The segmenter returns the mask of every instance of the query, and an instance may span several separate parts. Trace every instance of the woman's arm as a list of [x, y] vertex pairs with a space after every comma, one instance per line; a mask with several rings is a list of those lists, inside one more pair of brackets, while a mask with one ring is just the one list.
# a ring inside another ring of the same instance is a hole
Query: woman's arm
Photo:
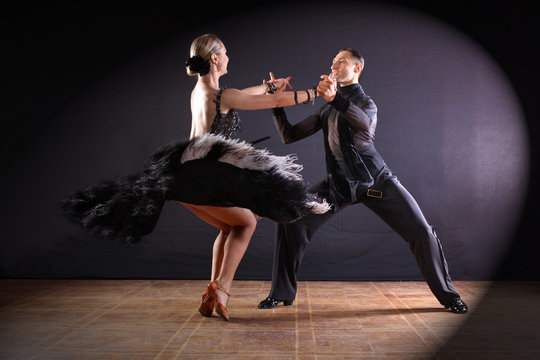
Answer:
[[256, 95], [271, 94], [277, 92], [284, 91], [287, 86], [291, 89], [293, 89], [289, 82], [291, 77], [275, 79], [274, 74], [270, 71], [270, 81], [263, 80], [263, 84], [251, 87], [241, 89], [241, 91], [252, 95]]
[[269, 88], [269, 86], [265, 83], [263, 83], [263, 84], [251, 87], [246, 88], [239, 90], [242, 91], [244, 93], [251, 95], [263, 95], [267, 93]]
[[222, 112], [226, 112], [230, 109], [241, 110], [252, 110], [269, 109], [279, 107], [285, 107], [307, 102], [315, 97], [315, 93], [312, 89], [297, 91], [285, 91], [274, 94], [260, 95], [252, 95], [241, 90], [231, 88], [223, 90], [221, 97], [221, 108]]

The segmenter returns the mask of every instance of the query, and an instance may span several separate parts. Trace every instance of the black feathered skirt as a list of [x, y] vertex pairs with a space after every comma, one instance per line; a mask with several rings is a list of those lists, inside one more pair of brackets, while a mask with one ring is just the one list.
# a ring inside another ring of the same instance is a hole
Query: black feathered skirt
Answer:
[[248, 208], [260, 217], [266, 217], [280, 223], [292, 222], [310, 213], [324, 213], [331, 209], [326, 201], [309, 192], [300, 174], [302, 166], [295, 163], [296, 156], [276, 156], [263, 149], [257, 149], [248, 143], [212, 134], [208, 134], [187, 141], [174, 143], [158, 149], [152, 156], [141, 173], [120, 177], [113, 181], [105, 182], [71, 194], [62, 200], [62, 209], [67, 217], [92, 233], [125, 242], [135, 242], [154, 229], [165, 201], [174, 200], [196, 205]]

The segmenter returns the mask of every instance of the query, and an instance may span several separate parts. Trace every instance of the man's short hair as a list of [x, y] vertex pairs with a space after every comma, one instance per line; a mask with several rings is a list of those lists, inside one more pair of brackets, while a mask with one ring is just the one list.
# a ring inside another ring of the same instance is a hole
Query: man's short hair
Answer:
[[362, 65], [362, 69], [364, 66], [364, 57], [356, 50], [352, 48], [343, 48], [345, 49], [341, 49], [340, 52], [344, 51], [348, 51], [351, 54], [352, 58]]

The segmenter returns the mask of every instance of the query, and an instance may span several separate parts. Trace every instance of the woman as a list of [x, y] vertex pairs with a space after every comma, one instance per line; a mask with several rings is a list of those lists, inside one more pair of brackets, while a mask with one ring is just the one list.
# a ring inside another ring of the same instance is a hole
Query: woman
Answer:
[[294, 163], [295, 158], [291, 156], [280, 157], [230, 138], [241, 124], [236, 110], [253, 110], [294, 105], [315, 98], [316, 94], [312, 89], [301, 92], [285, 92], [289, 79], [273, 79], [258, 86], [241, 90], [235, 89], [220, 90], [218, 78], [227, 73], [228, 59], [225, 46], [215, 35], [207, 34], [194, 39], [191, 48], [191, 55], [186, 64], [188, 74], [199, 77], [191, 95], [192, 123], [190, 141], [165, 146], [156, 152], [144, 172], [92, 187], [69, 197], [64, 201], [64, 209], [69, 217], [95, 233], [131, 242], [152, 231], [165, 200], [177, 200], [204, 221], [220, 230], [214, 243], [211, 281], [203, 294], [199, 312], [205, 316], [211, 316], [214, 309], [225, 320], [229, 319], [226, 306], [235, 272], [245, 252], [256, 226], [257, 216], [266, 216], [278, 222], [290, 222], [310, 212], [322, 213], [329, 210], [328, 204], [308, 193], [299, 173], [301, 166]]
[[[206, 34], [193, 41], [187, 66], [188, 75], [197, 75], [198, 79], [191, 96], [192, 125], [190, 138], [204, 135], [209, 132], [216, 133], [229, 137], [238, 125], [239, 119], [235, 110], [254, 110], [293, 105], [298, 102], [293, 93], [281, 93], [289, 81], [282, 79], [276, 80], [272, 78], [270, 82], [254, 87], [241, 90], [235, 89], [220, 90], [219, 78], [227, 72], [228, 58], [224, 44], [214, 34]], [[250, 210], [236, 207], [232, 208], [193, 205], [182, 203], [203, 220], [221, 230], [214, 243], [210, 289], [202, 296], [201, 314], [207, 315], [212, 313], [212, 304], [216, 291], [218, 300], [216, 310], [220, 316], [227, 318], [220, 304], [226, 304], [235, 271], [246, 250], [256, 226], [256, 217]], [[308, 93], [301, 93], [302, 101], [308, 100], [308, 97], [315, 98], [314, 90], [308, 90]], [[274, 96], [265, 96], [269, 91], [274, 93], [272, 83], [280, 90]]]

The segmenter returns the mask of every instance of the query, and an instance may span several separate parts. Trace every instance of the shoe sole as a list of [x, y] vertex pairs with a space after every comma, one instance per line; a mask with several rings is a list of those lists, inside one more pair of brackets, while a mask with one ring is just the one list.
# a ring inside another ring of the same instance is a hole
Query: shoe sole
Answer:
[[216, 310], [216, 312], [220, 317], [226, 321], [229, 321], [229, 318], [225, 317], [225, 315], [220, 311]]

